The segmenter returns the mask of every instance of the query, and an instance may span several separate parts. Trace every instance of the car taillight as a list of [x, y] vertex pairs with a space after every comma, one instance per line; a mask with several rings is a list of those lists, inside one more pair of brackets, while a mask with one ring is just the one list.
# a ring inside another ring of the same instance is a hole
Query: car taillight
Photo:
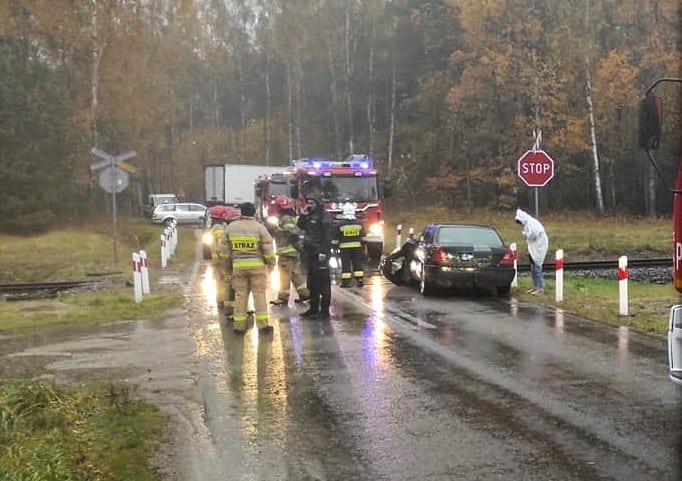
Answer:
[[450, 263], [450, 256], [447, 252], [443, 247], [438, 246], [434, 248], [431, 258], [432, 262], [437, 263]]
[[515, 252], [510, 249], [507, 249], [506, 253], [500, 261], [499, 264], [501, 266], [513, 266], [515, 258]]

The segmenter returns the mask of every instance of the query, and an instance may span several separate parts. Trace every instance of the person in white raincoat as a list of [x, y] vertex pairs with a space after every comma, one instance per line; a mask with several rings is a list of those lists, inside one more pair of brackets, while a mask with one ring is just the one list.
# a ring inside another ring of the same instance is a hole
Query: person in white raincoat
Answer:
[[536, 219], [521, 209], [517, 209], [516, 214], [515, 221], [523, 226], [522, 234], [527, 243], [528, 248], [533, 286], [528, 292], [535, 295], [541, 294], [544, 290], [544, 279], [542, 269], [542, 265], [548, 250], [548, 237], [542, 224]]

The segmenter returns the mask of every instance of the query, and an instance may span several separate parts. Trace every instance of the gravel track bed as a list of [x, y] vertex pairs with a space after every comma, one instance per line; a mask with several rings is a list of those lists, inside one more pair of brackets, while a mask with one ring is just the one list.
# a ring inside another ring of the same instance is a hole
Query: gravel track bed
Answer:
[[[665, 284], [671, 284], [673, 280], [672, 273], [672, 267], [648, 267], [646, 268], [632, 268], [628, 269], [628, 278], [633, 281], [664, 285]], [[617, 270], [605, 269], [599, 269], [595, 270], [583, 270], [569, 271], [565, 272], [565, 276], [599, 279], [618, 280], [618, 275]], [[553, 274], [546, 276], [553, 279]]]

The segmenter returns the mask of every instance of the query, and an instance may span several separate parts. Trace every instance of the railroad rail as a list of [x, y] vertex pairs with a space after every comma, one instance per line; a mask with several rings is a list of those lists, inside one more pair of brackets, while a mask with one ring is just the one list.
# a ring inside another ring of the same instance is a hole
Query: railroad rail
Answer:
[[[592, 260], [586, 261], [564, 262], [564, 271], [589, 270], [618, 269], [618, 259], [613, 260]], [[672, 257], [666, 257], [663, 258], [628, 259], [628, 268], [667, 267], [672, 267]], [[545, 262], [543, 265], [543, 271], [555, 271], [555, 262]], [[526, 272], [530, 271], [530, 265], [526, 263], [517, 265], [517, 270], [521, 272]]]
[[101, 282], [101, 280], [94, 281], [90, 280], [88, 281], [64, 281], [50, 282], [28, 283], [0, 284], [0, 298], [10, 301], [46, 298], [56, 297], [60, 291], [82, 287], [91, 287]]

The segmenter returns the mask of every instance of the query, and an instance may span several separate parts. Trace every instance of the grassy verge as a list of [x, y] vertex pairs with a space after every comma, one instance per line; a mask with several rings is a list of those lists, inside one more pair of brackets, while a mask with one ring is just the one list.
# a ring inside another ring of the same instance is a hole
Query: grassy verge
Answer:
[[[0, 236], [0, 252], [4, 253], [0, 270], [3, 282], [37, 282], [41, 281], [106, 280], [94, 291], [73, 292], [60, 294], [57, 298], [11, 302], [0, 302], [0, 332], [17, 333], [29, 330], [61, 328], [68, 326], [87, 326], [115, 320], [148, 318], [160, 315], [167, 309], [180, 305], [182, 301], [179, 289], [172, 284], [161, 288], [156, 281], [163, 275], [170, 275], [185, 271], [195, 259], [196, 242], [193, 229], [181, 226], [178, 230], [178, 247], [166, 270], [161, 270], [160, 251], [160, 237], [162, 228], [143, 219], [124, 219], [120, 221], [120, 236], [118, 244], [118, 262], [114, 264], [113, 243], [106, 227], [100, 223], [69, 227], [37, 237], [25, 238], [13, 236]], [[133, 301], [131, 254], [142, 249], [146, 250], [149, 261], [151, 294], [144, 296], [143, 302], [137, 304]]]
[[129, 386], [94, 386], [65, 390], [50, 384], [12, 381], [0, 385], [0, 446], [4, 447], [0, 452], [0, 479], [7, 481], [44, 480], [98, 480], [105, 481], [122, 480], [151, 481], [159, 479], [146, 462], [161, 441], [167, 419], [157, 408], [134, 400]]
[[[617, 217], [599, 218], [588, 213], [569, 213], [541, 215], [541, 220], [548, 234], [550, 242], [550, 252], [547, 259], [553, 259], [553, 252], [558, 249], [564, 249], [567, 261], [586, 259], [616, 259], [622, 255], [627, 255], [631, 258], [642, 257], [660, 257], [671, 256], [672, 248], [672, 221], [668, 219], [648, 219]], [[435, 221], [446, 221], [490, 224], [496, 227], [507, 244], [517, 242], [520, 259], [525, 259], [527, 255], [526, 245], [521, 235], [521, 227], [514, 222], [515, 211], [503, 212], [483, 210], [475, 210], [471, 213], [440, 208], [432, 209], [420, 208], [412, 210], [388, 211], [386, 226], [386, 247], [390, 252], [395, 246], [395, 229], [398, 224], [402, 225], [402, 237], [406, 238], [409, 227], [414, 227], [417, 236], [427, 223]]]
[[544, 295], [534, 296], [525, 293], [526, 289], [533, 287], [529, 276], [522, 274], [519, 278], [519, 288], [511, 294], [521, 301], [556, 307], [585, 318], [620, 326], [625, 326], [643, 332], [664, 336], [667, 330], [669, 306], [682, 302], [679, 296], [670, 285], [665, 286], [628, 281], [628, 316], [619, 315], [619, 294], [618, 281], [601, 279], [587, 279], [568, 276], [564, 276], [564, 300], [558, 304], [555, 300], [555, 284], [553, 280], [546, 279]]

